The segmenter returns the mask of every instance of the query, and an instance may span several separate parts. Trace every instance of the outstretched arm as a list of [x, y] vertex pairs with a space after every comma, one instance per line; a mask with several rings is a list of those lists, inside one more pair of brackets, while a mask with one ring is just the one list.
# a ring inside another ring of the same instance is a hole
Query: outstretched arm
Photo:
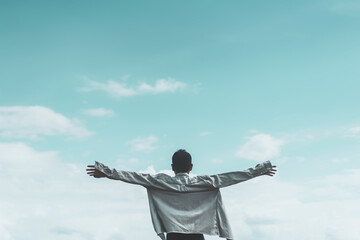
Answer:
[[272, 165], [270, 161], [267, 161], [262, 163], [255, 166], [255, 168], [250, 168], [244, 171], [229, 172], [227, 173], [219, 174], [210, 176], [212, 180], [212, 185], [217, 188], [225, 187], [228, 186], [242, 182], [253, 178], [256, 177], [265, 175], [272, 176], [276, 173], [276, 166]]
[[96, 178], [102, 178], [104, 177], [115, 180], [119, 180], [125, 182], [133, 184], [141, 185], [145, 187], [154, 187], [161, 188], [162, 184], [157, 181], [154, 177], [149, 174], [145, 174], [134, 172], [129, 171], [117, 170], [114, 168], [111, 169], [107, 166], [99, 162], [95, 161], [95, 165], [88, 165], [87, 174]]

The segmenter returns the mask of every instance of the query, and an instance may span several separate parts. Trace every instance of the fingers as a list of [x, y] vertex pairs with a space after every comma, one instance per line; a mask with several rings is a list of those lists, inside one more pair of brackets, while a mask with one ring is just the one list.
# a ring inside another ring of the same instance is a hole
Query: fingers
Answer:
[[92, 177], [98, 178], [105, 177], [105, 175], [98, 170], [96, 169], [94, 165], [89, 165], [87, 166], [88, 168], [86, 170], [88, 175]]
[[272, 169], [269, 171], [264, 173], [264, 175], [273, 176], [275, 175], [277, 170], [276, 169]]
[[264, 175], [272, 176], [276, 175], [273, 173], [264, 173]]
[[96, 170], [94, 165], [87, 165], [88, 168], [86, 170], [88, 175], [90, 176], [97, 177], [95, 176], [96, 174]]
[[95, 166], [93, 165], [89, 165], [86, 167], [89, 167], [85, 170], [88, 171], [95, 171]]
[[271, 170], [269, 171], [272, 175], [269, 176], [275, 175], [274, 174], [278, 171], [275, 169], [276, 167], [274, 164], [272, 167], [271, 165]]
[[99, 178], [98, 174], [95, 172], [88, 172], [87, 174], [92, 177]]

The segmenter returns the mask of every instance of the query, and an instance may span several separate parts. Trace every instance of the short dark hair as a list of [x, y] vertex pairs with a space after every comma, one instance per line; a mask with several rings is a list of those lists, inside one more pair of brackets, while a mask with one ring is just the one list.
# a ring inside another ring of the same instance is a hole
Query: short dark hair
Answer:
[[192, 159], [190, 154], [185, 150], [184, 149], [180, 149], [173, 154], [172, 159], [173, 167], [176, 172], [180, 173], [189, 171], [190, 168], [192, 163]]

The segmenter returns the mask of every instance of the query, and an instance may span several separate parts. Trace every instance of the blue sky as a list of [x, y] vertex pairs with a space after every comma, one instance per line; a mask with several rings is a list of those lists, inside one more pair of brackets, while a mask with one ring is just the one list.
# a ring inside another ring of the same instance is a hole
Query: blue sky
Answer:
[[[359, 102], [360, 72], [358, 65], [360, 55], [359, 2], [350, 0], [310, 1], [30, 1], [0, 1], [0, 164], [11, 180], [2, 180], [6, 185], [17, 184], [22, 172], [29, 168], [28, 181], [38, 185], [46, 180], [38, 175], [42, 172], [60, 168], [90, 189], [94, 181], [83, 176], [85, 164], [100, 161], [114, 167], [136, 171], [158, 171], [169, 169], [171, 154], [179, 148], [185, 148], [194, 156], [194, 174], [208, 174], [245, 169], [265, 160], [270, 160], [279, 167], [279, 174], [270, 181], [281, 189], [284, 184], [295, 184], [290, 188], [299, 189], [301, 197], [290, 195], [299, 201], [304, 199], [317, 200], [310, 192], [321, 189], [331, 189], [321, 199], [333, 200], [331, 204], [341, 204], [329, 185], [318, 187], [322, 179], [331, 179], [329, 183], [334, 184], [333, 179], [350, 179], [337, 188], [348, 191], [344, 200], [355, 203], [355, 190], [360, 178], [359, 150], [360, 128]], [[255, 239], [261, 235], [271, 239], [282, 239], [280, 225], [274, 225], [280, 235], [275, 236], [264, 230], [255, 231], [259, 222], [246, 220], [256, 218], [251, 216], [240, 220], [247, 223], [235, 235]], [[49, 231], [52, 239], [62, 239], [63, 230], [73, 239], [112, 239], [98, 236], [89, 228], [85, 235], [58, 222]], [[10, 223], [17, 221], [17, 214], [9, 212], [4, 221], [0, 221], [0, 236], [5, 239], [29, 239]], [[352, 233], [319, 228], [324, 232], [308, 236], [320, 239], [355, 239]], [[3, 208], [17, 197], [16, 193], [3, 201]], [[40, 208], [50, 209], [44, 216], [55, 207], [42, 202]], [[54, 179], [59, 183], [62, 175], [56, 172]], [[49, 183], [48, 188], [58, 189], [56, 184]], [[242, 229], [252, 229], [245, 235]], [[258, 183], [266, 186], [266, 179]], [[288, 221], [285, 215], [279, 221]], [[71, 190], [63, 195], [72, 196]], [[325, 219], [332, 219], [324, 213]]]

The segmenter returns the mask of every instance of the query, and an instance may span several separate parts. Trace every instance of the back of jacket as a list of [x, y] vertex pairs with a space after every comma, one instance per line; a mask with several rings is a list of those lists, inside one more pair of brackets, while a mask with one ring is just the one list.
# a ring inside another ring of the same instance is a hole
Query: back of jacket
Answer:
[[218, 235], [223, 238], [232, 239], [232, 234], [228, 219], [227, 218], [219, 189], [215, 189], [207, 191], [197, 192], [176, 192], [159, 190], [151, 188], [148, 188], [148, 196], [151, 215], [154, 228], [156, 233], [159, 235], [165, 232], [188, 233], [198, 233], [210, 235]]

